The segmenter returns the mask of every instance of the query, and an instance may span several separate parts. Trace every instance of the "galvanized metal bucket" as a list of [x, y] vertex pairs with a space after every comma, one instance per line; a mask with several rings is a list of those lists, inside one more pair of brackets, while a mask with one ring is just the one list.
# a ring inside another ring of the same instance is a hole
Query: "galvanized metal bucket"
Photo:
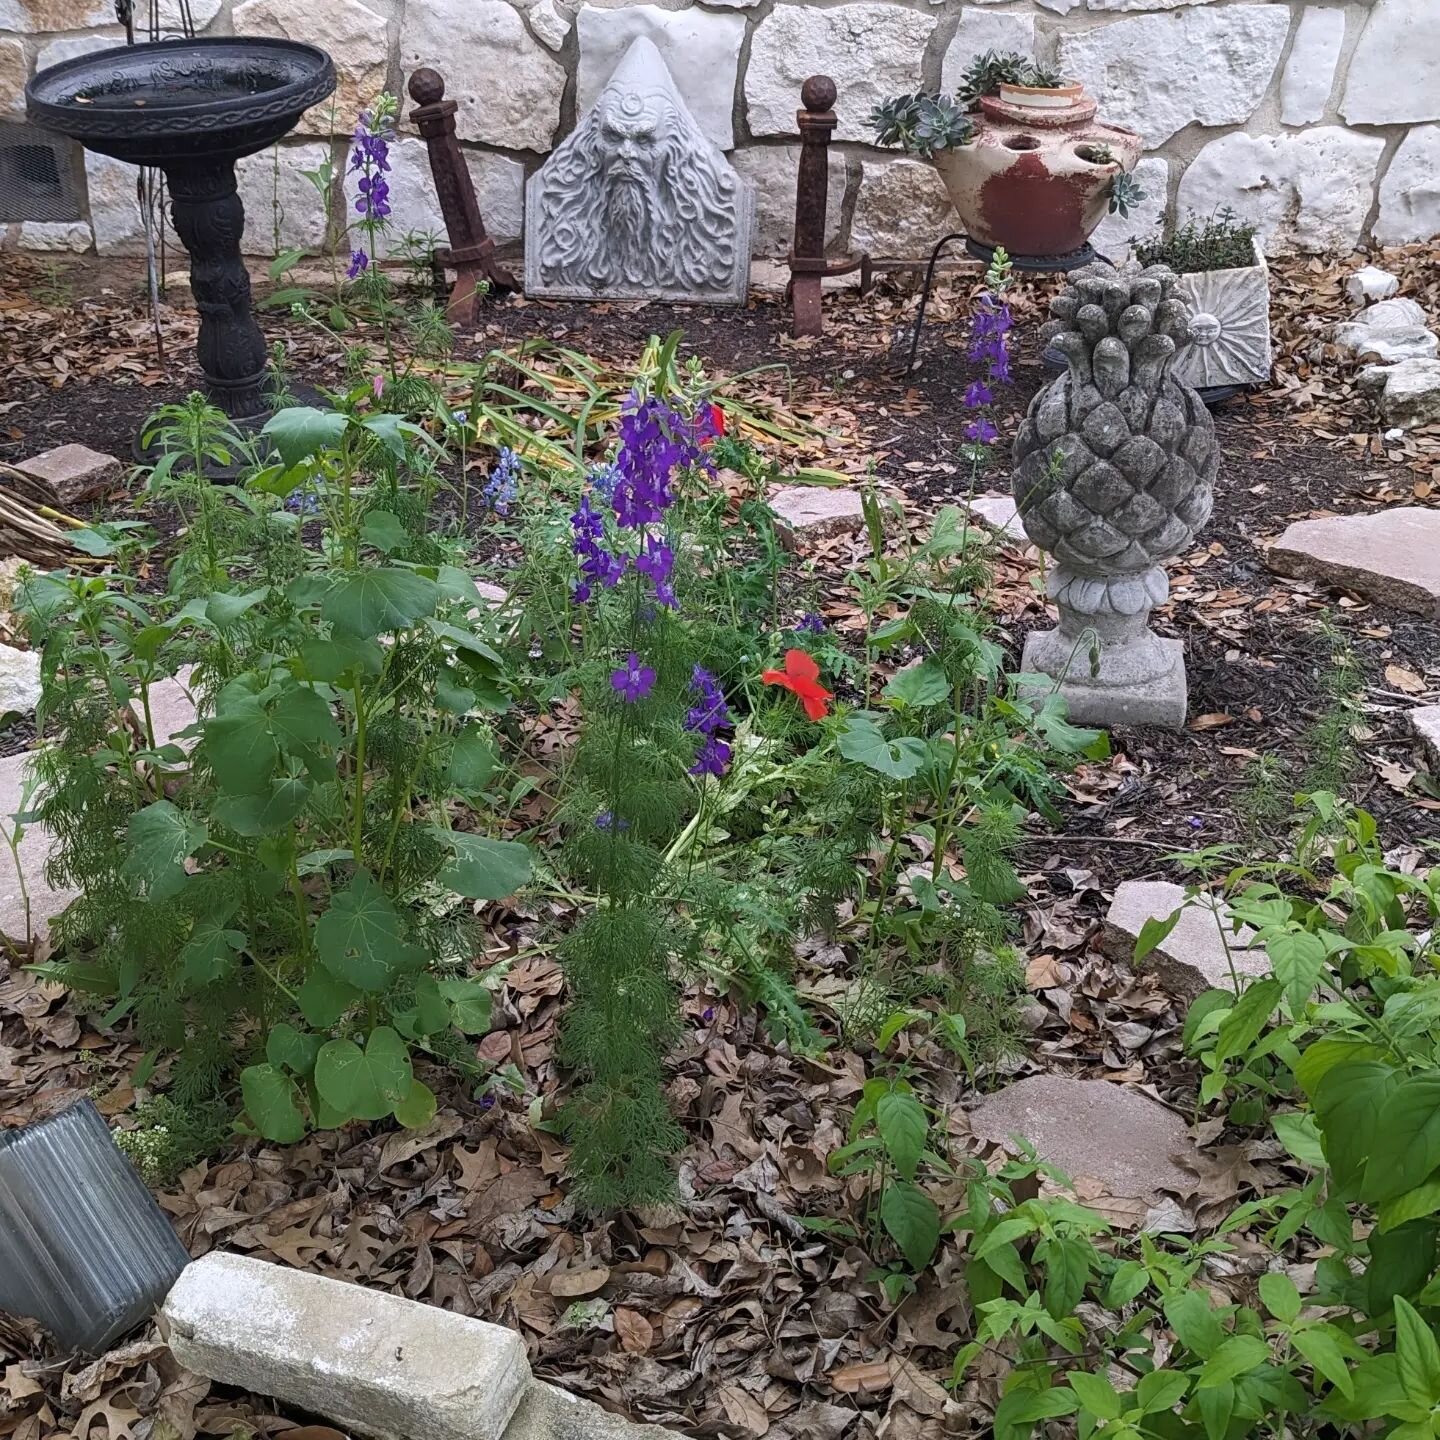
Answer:
[[62, 1346], [99, 1355], [116, 1338], [153, 1313], [190, 1258], [140, 1176], [113, 1141], [107, 1124], [88, 1098], [50, 1119], [20, 1129], [0, 1131], [0, 1308], [39, 1319]]

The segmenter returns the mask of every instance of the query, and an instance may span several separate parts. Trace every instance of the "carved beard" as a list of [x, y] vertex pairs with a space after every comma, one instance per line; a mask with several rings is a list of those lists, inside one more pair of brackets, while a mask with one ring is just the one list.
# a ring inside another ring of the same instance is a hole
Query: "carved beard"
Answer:
[[626, 175], [611, 180], [607, 194], [600, 249], [590, 267], [591, 278], [596, 285], [623, 283], [642, 285], [649, 278], [643, 261], [653, 256], [655, 221], [658, 205], [653, 176]]

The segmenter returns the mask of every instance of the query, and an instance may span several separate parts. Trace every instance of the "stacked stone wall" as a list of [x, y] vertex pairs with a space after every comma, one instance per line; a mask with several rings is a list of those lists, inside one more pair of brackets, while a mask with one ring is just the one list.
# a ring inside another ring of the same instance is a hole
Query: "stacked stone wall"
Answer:
[[[1128, 219], [1107, 219], [1099, 239], [1112, 254], [1168, 216], [1228, 207], [1258, 223], [1269, 251], [1319, 251], [1429, 239], [1440, 232], [1440, 0], [939, 0], [857, 0], [841, 4], [783, 0], [725, 0], [667, 5], [541, 0], [188, 0], [195, 27], [203, 34], [281, 34], [321, 45], [334, 56], [341, 79], [334, 106], [308, 114], [292, 138], [241, 165], [248, 241], [255, 253], [346, 245], [345, 139], [358, 108], [384, 86], [400, 93], [413, 68], [430, 64], [444, 73], [488, 226], [512, 249], [522, 243], [524, 179], [571, 128], [633, 37], [648, 35], [663, 52], [697, 120], [758, 188], [757, 255], [780, 256], [788, 244], [793, 205], [799, 84], [811, 73], [828, 72], [839, 84], [837, 140], [831, 158], [830, 242], [834, 250], [861, 246], [880, 258], [916, 258], [958, 222], [931, 167], [869, 144], [869, 109], [893, 92], [953, 85], [970, 57], [989, 48], [1020, 50], [1086, 82], [1108, 118], [1141, 131], [1148, 146], [1137, 175], [1148, 197]], [[24, 80], [40, 66], [121, 40], [109, 0], [0, 0], [0, 122], [22, 118]], [[123, 255], [144, 251], [132, 169], [98, 156], [85, 157], [85, 217], [77, 222], [7, 224], [0, 194], [0, 244]], [[441, 225], [422, 144], [406, 124], [395, 150], [391, 193], [399, 232], [439, 232]], [[338, 177], [324, 201], [304, 176], [330, 157]], [[175, 25], [181, 0], [160, 0], [160, 23]]]

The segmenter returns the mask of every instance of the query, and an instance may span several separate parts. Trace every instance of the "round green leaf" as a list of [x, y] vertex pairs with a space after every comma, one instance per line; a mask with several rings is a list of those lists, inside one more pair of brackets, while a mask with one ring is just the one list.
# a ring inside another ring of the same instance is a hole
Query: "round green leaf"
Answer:
[[401, 1125], [411, 1129], [424, 1129], [434, 1118], [437, 1107], [436, 1096], [427, 1086], [418, 1080], [414, 1080], [408, 1093], [394, 1108], [394, 1116]]
[[370, 1035], [363, 1050], [351, 1040], [334, 1040], [322, 1046], [316, 1059], [314, 1080], [319, 1095], [333, 1110], [350, 1118], [377, 1120], [390, 1115], [398, 1104], [408, 1096], [413, 1078], [410, 1058], [402, 1038], [389, 1026], [378, 1026]]
[[291, 1079], [271, 1064], [248, 1066], [241, 1074], [242, 1095], [246, 1112], [262, 1136], [277, 1143], [288, 1144], [298, 1142], [305, 1135], [305, 1122], [299, 1106], [300, 1092]]
[[521, 843], [494, 840], [480, 835], [434, 827], [434, 834], [452, 848], [455, 858], [438, 874], [439, 883], [470, 899], [497, 900], [514, 894], [530, 877], [531, 861], [529, 849]]
[[332, 974], [363, 991], [376, 992], [388, 987], [400, 967], [396, 962], [405, 949], [400, 917], [382, 887], [362, 870], [355, 875], [349, 888], [335, 896], [330, 908], [316, 921], [315, 942], [321, 961]]

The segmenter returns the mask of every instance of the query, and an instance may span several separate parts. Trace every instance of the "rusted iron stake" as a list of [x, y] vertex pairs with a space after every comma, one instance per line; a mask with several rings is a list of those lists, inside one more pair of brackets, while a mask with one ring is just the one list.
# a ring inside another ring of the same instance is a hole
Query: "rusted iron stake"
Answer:
[[435, 253], [437, 274], [448, 264], [458, 272], [447, 306], [447, 318], [453, 323], [472, 323], [482, 294], [479, 283], [488, 282], [490, 292], [518, 291], [520, 286], [508, 270], [495, 258], [495, 243], [486, 232], [471, 178], [456, 135], [457, 102], [444, 99], [445, 81], [436, 70], [424, 66], [414, 72], [409, 81], [409, 94], [416, 103], [411, 115], [427, 145], [432, 174], [450, 244]]
[[794, 237], [788, 260], [791, 276], [786, 293], [792, 307], [792, 332], [795, 337], [823, 334], [822, 278], [860, 271], [862, 295], [870, 288], [871, 274], [869, 254], [850, 255], [834, 262], [825, 260], [825, 234], [828, 188], [828, 149], [837, 121], [833, 108], [838, 92], [834, 81], [826, 75], [808, 77], [801, 88], [802, 109], [796, 113], [801, 142], [796, 194]]

